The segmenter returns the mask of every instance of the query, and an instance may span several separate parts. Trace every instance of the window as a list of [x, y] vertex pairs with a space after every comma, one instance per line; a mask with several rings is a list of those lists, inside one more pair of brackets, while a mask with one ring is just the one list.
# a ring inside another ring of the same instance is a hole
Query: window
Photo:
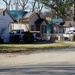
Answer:
[[36, 25], [36, 31], [40, 31], [40, 25]]
[[31, 25], [31, 31], [34, 31], [34, 25]]
[[47, 29], [45, 25], [44, 27], [44, 31], [46, 34]]
[[5, 11], [3, 11], [3, 16], [5, 16]]
[[12, 34], [16, 34], [16, 30], [13, 30], [9, 33]]
[[46, 33], [46, 29], [47, 31], [46, 26], [42, 25], [41, 25], [41, 31], [42, 33]]
[[20, 34], [20, 30], [17, 30], [17, 34]]
[[43, 33], [43, 25], [41, 25], [41, 33]]

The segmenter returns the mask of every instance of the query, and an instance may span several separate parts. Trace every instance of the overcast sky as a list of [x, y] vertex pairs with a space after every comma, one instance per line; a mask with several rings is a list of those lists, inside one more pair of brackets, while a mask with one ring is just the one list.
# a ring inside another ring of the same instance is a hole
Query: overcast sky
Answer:
[[0, 0], [0, 8], [5, 8], [5, 3], [4, 2]]
[[[0, 8], [4, 8], [5, 10], [6, 6], [4, 2], [0, 0]], [[48, 11], [47, 9], [43, 8], [42, 12], [43, 10], [43, 12]], [[30, 4], [29, 5], [31, 8]], [[26, 10], [29, 11], [31, 10]], [[32, 0], [30, 0], [30, 1], [31, 1]]]

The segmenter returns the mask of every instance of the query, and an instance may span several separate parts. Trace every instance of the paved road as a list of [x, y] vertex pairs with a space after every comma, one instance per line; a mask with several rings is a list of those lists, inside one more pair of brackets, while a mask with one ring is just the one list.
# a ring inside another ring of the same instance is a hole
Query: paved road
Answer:
[[29, 54], [21, 53], [23, 54], [0, 54], [0, 75], [75, 75], [75, 47], [71, 47], [69, 48], [61, 49], [45, 50], [42, 51], [40, 50], [36, 52], [32, 53], [32, 52]]

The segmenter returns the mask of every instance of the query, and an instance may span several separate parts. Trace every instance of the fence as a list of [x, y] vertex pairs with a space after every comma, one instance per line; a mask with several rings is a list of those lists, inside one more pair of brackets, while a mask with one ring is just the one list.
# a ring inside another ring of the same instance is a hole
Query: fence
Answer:
[[[52, 40], [65, 41], [75, 41], [75, 34], [50, 34], [45, 36], [47, 37], [46, 40]], [[65, 35], [67, 36], [64, 36]]]

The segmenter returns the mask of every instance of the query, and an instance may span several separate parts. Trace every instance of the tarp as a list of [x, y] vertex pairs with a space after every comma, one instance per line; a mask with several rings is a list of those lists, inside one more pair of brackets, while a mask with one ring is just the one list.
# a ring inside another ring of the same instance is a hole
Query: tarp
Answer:
[[27, 12], [28, 11], [18, 10], [10, 10], [11, 15], [16, 19], [19, 19], [23, 17]]
[[54, 19], [51, 20], [53, 21], [48, 21], [47, 30], [47, 34], [48, 34], [52, 33], [53, 25], [54, 25], [58, 23], [59, 25], [63, 25], [64, 23], [63, 24], [63, 19], [61, 18], [57, 18], [59, 19], [54, 18]]
[[57, 18], [53, 19], [52, 20], [53, 25], [54, 24], [59, 23], [63, 21], [64, 20], [60, 18], [56, 19]]

